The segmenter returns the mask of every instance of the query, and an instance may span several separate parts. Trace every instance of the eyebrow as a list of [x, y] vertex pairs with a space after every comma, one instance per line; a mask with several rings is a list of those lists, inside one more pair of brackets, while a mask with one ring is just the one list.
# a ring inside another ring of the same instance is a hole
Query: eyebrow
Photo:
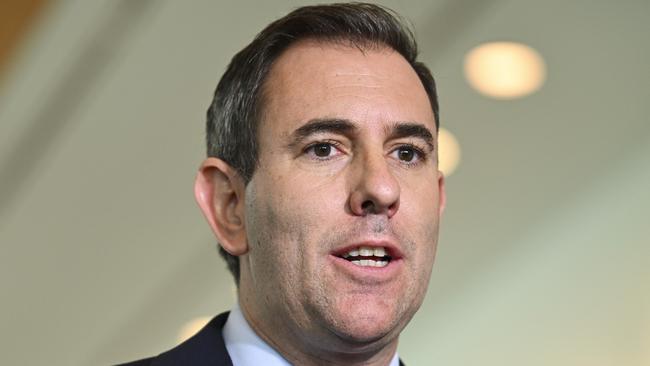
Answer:
[[[289, 146], [294, 146], [304, 139], [314, 134], [321, 133], [331, 133], [348, 136], [354, 135], [358, 132], [358, 128], [351, 120], [336, 118], [317, 118], [309, 121], [294, 131]], [[407, 137], [420, 138], [427, 144], [432, 152], [434, 149], [434, 137], [430, 130], [422, 124], [413, 122], [398, 122], [387, 128], [388, 139], [395, 139]]]
[[354, 134], [357, 132], [357, 128], [354, 123], [346, 119], [331, 118], [320, 118], [316, 119], [312, 119], [297, 129], [292, 134], [290, 147], [295, 145], [305, 138], [317, 133], [331, 133], [349, 136]]
[[388, 139], [394, 139], [407, 137], [420, 138], [427, 144], [431, 151], [435, 150], [434, 149], [434, 139], [433, 135], [430, 130], [423, 125], [424, 124], [409, 122], [400, 122], [393, 125], [388, 131], [390, 134]]

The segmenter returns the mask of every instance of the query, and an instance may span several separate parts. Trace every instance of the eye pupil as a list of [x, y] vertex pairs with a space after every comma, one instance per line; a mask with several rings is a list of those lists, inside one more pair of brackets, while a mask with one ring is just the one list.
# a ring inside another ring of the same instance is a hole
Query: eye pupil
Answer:
[[331, 151], [331, 145], [327, 144], [319, 144], [314, 147], [314, 154], [319, 157], [326, 157], [330, 155]]
[[399, 157], [399, 159], [405, 161], [409, 162], [413, 160], [414, 156], [414, 151], [411, 149], [405, 148], [401, 148], [398, 153]]

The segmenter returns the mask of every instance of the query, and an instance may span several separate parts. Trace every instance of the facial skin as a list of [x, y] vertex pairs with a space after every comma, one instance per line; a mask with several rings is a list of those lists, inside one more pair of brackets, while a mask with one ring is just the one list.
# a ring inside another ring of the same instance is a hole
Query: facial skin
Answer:
[[[239, 301], [245, 317], [258, 334], [294, 364], [369, 364], [387, 365], [396, 350], [398, 336], [422, 303], [427, 288], [436, 250], [439, 219], [444, 206], [444, 182], [437, 165], [437, 135], [433, 113], [426, 93], [415, 72], [401, 55], [387, 48], [365, 49], [312, 41], [301, 41], [287, 50], [274, 64], [265, 85], [264, 114], [258, 130], [259, 165], [247, 186], [225, 162], [212, 158], [205, 161], [197, 180], [197, 198], [223, 247], [240, 258]], [[385, 268], [359, 267], [339, 257], [342, 251], [365, 245], [389, 248], [393, 258]]]

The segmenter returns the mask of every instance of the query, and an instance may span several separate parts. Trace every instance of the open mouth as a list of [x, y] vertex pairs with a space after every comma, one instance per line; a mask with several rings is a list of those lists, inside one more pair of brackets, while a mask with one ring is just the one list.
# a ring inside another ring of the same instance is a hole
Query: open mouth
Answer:
[[382, 247], [374, 247], [360, 246], [337, 255], [338, 257], [346, 260], [358, 266], [365, 267], [384, 267], [388, 265], [393, 258], [389, 254], [386, 248]]

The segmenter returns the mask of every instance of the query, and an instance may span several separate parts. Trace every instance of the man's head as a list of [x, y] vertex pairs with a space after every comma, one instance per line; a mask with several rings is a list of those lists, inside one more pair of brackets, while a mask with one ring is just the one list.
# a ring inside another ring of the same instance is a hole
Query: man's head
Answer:
[[[246, 48], [234, 56], [216, 89], [214, 98], [208, 110], [206, 134], [208, 156], [222, 159], [238, 171], [246, 183], [250, 180], [257, 164], [258, 150], [257, 128], [262, 117], [265, 99], [264, 86], [270, 69], [276, 59], [287, 49], [299, 40], [310, 39], [342, 44], [351, 44], [362, 49], [385, 47], [393, 49], [406, 59], [420, 78], [429, 98], [437, 124], [439, 123], [438, 104], [434, 80], [426, 66], [417, 61], [417, 46], [412, 34], [389, 10], [371, 4], [333, 4], [322, 6], [302, 7], [266, 27]], [[220, 248], [220, 251], [237, 283], [239, 279], [239, 259]]]
[[196, 186], [197, 198], [239, 283], [239, 302], [254, 330], [291, 360], [302, 360], [306, 353], [317, 359], [355, 357], [373, 354], [383, 357], [396, 347], [397, 336], [423, 301], [435, 254], [439, 217], [444, 205], [443, 179], [437, 168], [437, 145], [438, 109], [434, 82], [427, 68], [415, 60], [417, 52], [413, 37], [389, 12], [371, 4], [345, 4], [301, 8], [270, 25], [247, 47], [235, 56], [218, 86], [208, 114], [208, 158], [200, 169]]

